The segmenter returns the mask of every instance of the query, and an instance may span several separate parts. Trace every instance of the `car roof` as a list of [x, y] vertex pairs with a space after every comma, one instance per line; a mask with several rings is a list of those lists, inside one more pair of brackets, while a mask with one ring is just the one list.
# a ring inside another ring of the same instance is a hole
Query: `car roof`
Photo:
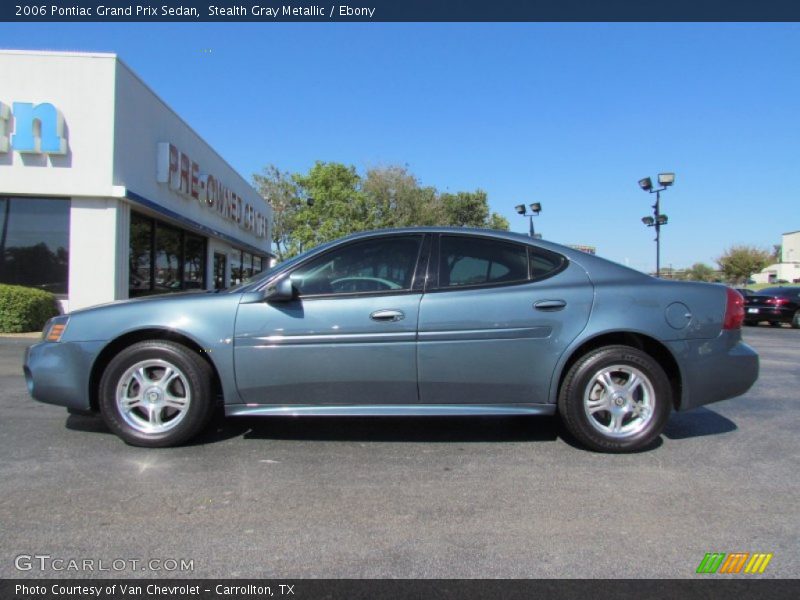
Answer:
[[632, 276], [651, 277], [646, 274], [611, 260], [604, 258], [561, 244], [538, 238], [532, 238], [527, 234], [494, 229], [465, 227], [443, 226], [423, 226], [419, 227], [391, 228], [366, 231], [352, 234], [334, 241], [331, 246], [344, 242], [390, 234], [435, 233], [469, 235], [493, 238], [538, 247], [558, 253], [587, 269], [594, 271], [595, 275], [608, 270], [622, 270]]
[[389, 228], [354, 233], [339, 239], [335, 243], [392, 234], [435, 233], [470, 235], [495, 238], [537, 246], [564, 254], [571, 258], [576, 257], [593, 256], [589, 254], [564, 245], [538, 238], [531, 238], [528, 234], [493, 229], [451, 226], [421, 226], [419, 227]]

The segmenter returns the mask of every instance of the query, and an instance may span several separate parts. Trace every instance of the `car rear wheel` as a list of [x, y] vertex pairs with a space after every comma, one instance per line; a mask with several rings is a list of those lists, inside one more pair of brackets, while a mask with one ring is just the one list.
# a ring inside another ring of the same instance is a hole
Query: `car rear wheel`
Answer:
[[197, 353], [177, 343], [167, 341], [153, 340], [136, 343], [121, 352], [107, 365], [100, 382], [100, 408], [104, 421], [111, 430], [129, 444], [147, 447], [162, 447], [180, 444], [195, 436], [209, 422], [213, 409], [213, 392], [211, 367]]
[[667, 422], [672, 406], [671, 387], [664, 370], [651, 356], [635, 348], [624, 346], [607, 346], [592, 351], [583, 356], [570, 368], [561, 387], [558, 403], [559, 412], [568, 430], [580, 443], [593, 450], [618, 453], [635, 451], [647, 447], [659, 436]]
[[770, 321], [769, 324], [773, 327], [779, 327], [782, 325], [780, 321]]
[[800, 310], [796, 311], [792, 319], [791, 323], [791, 327], [796, 329], [800, 329]]

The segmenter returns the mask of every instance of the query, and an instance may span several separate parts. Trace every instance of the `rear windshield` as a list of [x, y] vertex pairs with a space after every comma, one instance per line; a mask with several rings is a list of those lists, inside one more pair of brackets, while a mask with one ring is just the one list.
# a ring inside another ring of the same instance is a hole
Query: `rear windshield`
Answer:
[[797, 295], [800, 291], [800, 287], [775, 287], [771, 288], [766, 288], [761, 290], [756, 294], [761, 295]]

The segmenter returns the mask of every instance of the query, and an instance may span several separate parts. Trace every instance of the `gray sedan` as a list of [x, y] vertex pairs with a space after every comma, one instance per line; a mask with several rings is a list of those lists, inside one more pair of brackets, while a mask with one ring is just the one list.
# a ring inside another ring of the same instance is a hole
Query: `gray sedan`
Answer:
[[77, 411], [99, 411], [109, 428], [130, 444], [153, 447], [175, 445], [189, 440], [206, 426], [217, 404], [223, 404], [226, 415], [364, 415], [560, 415], [570, 433], [589, 449], [611, 452], [633, 451], [648, 446], [659, 436], [672, 410], [685, 410], [745, 393], [758, 378], [758, 355], [740, 339], [744, 300], [739, 293], [722, 285], [663, 281], [577, 250], [511, 233], [447, 228], [416, 228], [356, 234], [314, 249], [277, 266], [244, 285], [219, 292], [176, 294], [117, 302], [56, 317], [47, 323], [42, 341], [27, 350], [24, 371], [32, 397]]

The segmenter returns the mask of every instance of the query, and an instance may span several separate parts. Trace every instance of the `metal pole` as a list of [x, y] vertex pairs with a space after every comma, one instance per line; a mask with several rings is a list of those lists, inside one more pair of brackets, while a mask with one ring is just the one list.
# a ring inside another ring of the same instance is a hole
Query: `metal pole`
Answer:
[[533, 217], [532, 213], [529, 217], [529, 224], [530, 222], [529, 231], [529, 236], [534, 239], [534, 228]]
[[656, 202], [654, 206], [655, 212], [656, 243], [657, 244], [656, 259], [656, 274], [657, 278], [660, 278], [660, 206], [660, 190], [656, 192]]

